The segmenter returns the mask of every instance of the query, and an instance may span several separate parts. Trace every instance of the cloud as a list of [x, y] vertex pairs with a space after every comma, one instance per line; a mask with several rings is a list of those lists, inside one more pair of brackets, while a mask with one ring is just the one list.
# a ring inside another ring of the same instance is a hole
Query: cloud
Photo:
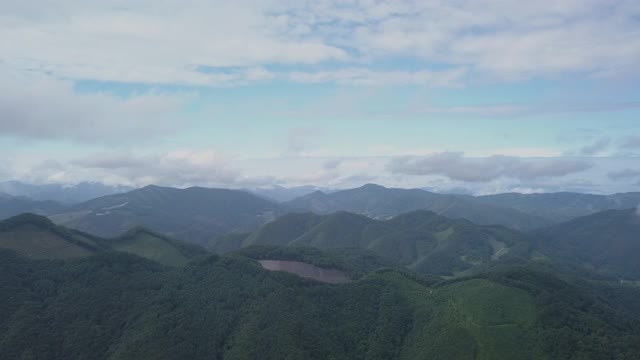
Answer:
[[601, 139], [589, 145], [585, 146], [578, 150], [578, 154], [580, 155], [587, 156], [591, 156], [596, 155], [602, 152], [608, 148], [611, 142], [610, 139]]
[[607, 175], [611, 180], [615, 180], [617, 181], [631, 179], [636, 178], [640, 178], [640, 170], [628, 169], [624, 169], [624, 170], [612, 172], [608, 173]]
[[640, 136], [630, 136], [623, 140], [622, 145], [621, 147], [625, 149], [636, 149], [640, 148]]
[[505, 80], [524, 79], [539, 76], [552, 76], [565, 73], [578, 73], [601, 77], [614, 77], [629, 74], [639, 75], [634, 65], [640, 57], [640, 39], [637, 35], [637, 18], [640, 8], [636, 2], [630, 0], [611, 3], [596, 0], [559, 2], [551, 0], [543, 0], [526, 4], [496, 0], [464, 0], [453, 3], [445, 0], [377, 2], [365, 1], [341, 2], [336, 0], [307, 3], [289, 10], [290, 22], [316, 29], [323, 37], [356, 51], [367, 59], [399, 57], [409, 57], [453, 65], [467, 66], [479, 75]]
[[100, 153], [77, 159], [71, 162], [77, 173], [89, 173], [96, 177], [104, 176], [114, 182], [135, 185], [158, 184], [162, 185], [183, 186], [196, 184], [207, 185], [233, 184], [243, 179], [242, 174], [232, 166], [231, 160], [212, 150], [195, 151], [191, 150], [178, 150], [164, 153], [138, 156], [129, 154], [115, 153]]
[[483, 158], [466, 158], [462, 152], [445, 152], [421, 157], [410, 156], [393, 158], [387, 165], [387, 170], [394, 174], [413, 175], [436, 175], [445, 176], [453, 180], [469, 182], [487, 182], [504, 177], [522, 180], [529, 180], [541, 178], [549, 178], [560, 177], [586, 170], [592, 167], [589, 162], [565, 159], [523, 159], [514, 157], [499, 155]]
[[302, 155], [314, 149], [318, 146], [318, 139], [324, 136], [324, 129], [316, 126], [300, 126], [288, 130], [286, 136], [286, 143], [285, 154], [290, 155]]
[[346, 68], [337, 70], [327, 71], [304, 72], [294, 71], [288, 74], [288, 78], [294, 82], [305, 83], [334, 83], [343, 85], [372, 86], [424, 85], [422, 86], [445, 87], [460, 86], [465, 73], [465, 69], [459, 68], [451, 70], [435, 71], [422, 70], [420, 71], [375, 71], [364, 68]]
[[149, 141], [159, 135], [173, 132], [177, 130], [176, 118], [179, 111], [192, 97], [188, 94], [167, 95], [153, 92], [136, 94], [124, 99], [108, 93], [80, 93], [75, 90], [72, 82], [36, 75], [20, 75], [6, 71], [0, 64], [0, 137], [53, 140], [70, 140], [87, 143], [104, 142], [113, 143], [124, 142], [133, 140], [137, 143]]
[[329, 170], [337, 169], [341, 164], [344, 161], [341, 159], [332, 159], [324, 162], [323, 167], [324, 169]]
[[[445, 86], [460, 83], [466, 76], [508, 80], [567, 74], [585, 74], [595, 77], [622, 77], [639, 75], [636, 64], [640, 61], [640, 38], [637, 32], [637, 19], [640, 8], [635, 0], [608, 2], [599, 0], [571, 1], [540, 0], [530, 4], [504, 0], [420, 1], [400, 0], [391, 2], [322, 0], [307, 2], [284, 0], [190, 1], [166, 0], [160, 7], [152, 0], [141, 0], [118, 6], [109, 2], [68, 0], [31, 4], [16, 0], [4, 1], [0, 24], [0, 50], [4, 62], [21, 71], [37, 71], [68, 79], [204, 86], [220, 86], [282, 78], [297, 82], [337, 83], [354, 85], [407, 84]], [[391, 64], [395, 59], [405, 59], [421, 68], [410, 70], [401, 64], [385, 70], [373, 70], [377, 63]], [[278, 73], [271, 71], [270, 67], [284, 69]], [[310, 72], [299, 68], [312, 67]]]
[[202, 66], [217, 68], [241, 67], [249, 69], [268, 64], [311, 64], [331, 60], [344, 60], [349, 57], [344, 50], [327, 44], [317, 38], [296, 39], [280, 35], [281, 26], [269, 14], [275, 2], [241, 0], [230, 2], [193, 1], [187, 7], [183, 2], [172, 0], [164, 2], [162, 7], [149, 0], [141, 0], [121, 6], [111, 6], [98, 1], [79, 2], [75, 0], [62, 0], [54, 5], [27, 6], [17, 5], [18, 1], [10, 1], [3, 9], [3, 20], [0, 24], [0, 52], [5, 60], [20, 69], [33, 69], [72, 79], [162, 84], [217, 85], [249, 78], [253, 75], [250, 70], [224, 74], [199, 71]]

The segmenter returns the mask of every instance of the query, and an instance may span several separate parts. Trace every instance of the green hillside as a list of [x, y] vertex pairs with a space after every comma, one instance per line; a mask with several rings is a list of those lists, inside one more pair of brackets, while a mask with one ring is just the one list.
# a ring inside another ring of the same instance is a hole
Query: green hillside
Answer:
[[165, 265], [172, 266], [184, 266], [194, 257], [205, 255], [208, 252], [204, 249], [194, 245], [178, 241], [142, 228], [135, 228], [120, 237], [105, 241], [109, 246], [115, 250], [134, 254]]
[[12, 250], [26, 257], [37, 259], [59, 259], [88, 256], [104, 249], [93, 238], [85, 234], [77, 233], [55, 225], [45, 217], [33, 214], [23, 214], [0, 222], [0, 249]]
[[329, 285], [282, 272], [266, 271], [253, 261], [237, 254], [230, 256], [212, 256], [179, 268], [164, 267], [136, 256], [115, 252], [104, 252], [94, 256], [61, 262], [29, 260], [0, 250], [0, 292], [13, 295], [0, 297], [0, 358], [5, 359], [290, 359], [632, 359], [640, 357], [640, 326], [637, 313], [629, 312], [587, 287], [581, 287], [547, 274], [524, 268], [505, 270], [447, 282], [426, 281], [409, 273], [389, 269], [371, 272], [353, 283]]
[[53, 224], [50, 220], [45, 217], [33, 214], [23, 214], [0, 222], [0, 249], [7, 249], [29, 258], [40, 259], [63, 259], [93, 255], [101, 252], [113, 250], [134, 254], [165, 265], [174, 266], [182, 266], [195, 257], [208, 254], [206, 250], [195, 245], [184, 243], [142, 228], [136, 228], [117, 238], [105, 239]]
[[636, 213], [636, 209], [629, 209], [625, 210], [611, 210], [580, 218], [535, 232], [539, 247], [545, 252], [551, 254], [556, 263], [574, 267], [596, 270], [600, 272], [622, 278], [640, 280], [640, 263], [637, 258], [640, 253], [640, 216]]
[[322, 216], [311, 214], [289, 214], [269, 223], [247, 236], [234, 235], [223, 237], [211, 243], [210, 248], [216, 252], [223, 253], [248, 246], [257, 245], [279, 245], [313, 247], [321, 249], [339, 249], [352, 248], [369, 250], [394, 263], [400, 264], [421, 273], [441, 275], [458, 275], [463, 272], [479, 268], [493, 262], [514, 259], [528, 259], [531, 254], [531, 241], [527, 236], [510, 229], [498, 226], [479, 226], [464, 220], [452, 220], [424, 210], [401, 215], [385, 221], [372, 219], [365, 216], [342, 212]]

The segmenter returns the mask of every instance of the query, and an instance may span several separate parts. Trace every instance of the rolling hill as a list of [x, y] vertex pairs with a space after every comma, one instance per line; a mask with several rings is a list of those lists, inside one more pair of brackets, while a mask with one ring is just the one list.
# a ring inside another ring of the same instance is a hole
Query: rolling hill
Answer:
[[249, 246], [262, 245], [294, 246], [313, 247], [321, 249], [339, 249], [352, 248], [369, 250], [389, 260], [407, 267], [418, 272], [442, 275], [452, 275], [478, 268], [499, 260], [520, 259], [529, 259], [531, 252], [531, 240], [524, 234], [499, 226], [478, 226], [466, 220], [452, 220], [429, 211], [421, 210], [397, 216], [388, 220], [377, 220], [361, 215], [344, 212], [339, 212], [327, 215], [318, 215], [310, 213], [292, 213], [266, 224], [251, 234], [243, 235], [235, 234], [221, 237], [208, 245], [212, 250], [222, 253]]
[[32, 214], [22, 214], [0, 222], [0, 249], [11, 250], [26, 257], [36, 259], [60, 259], [89, 256], [105, 249], [98, 243], [92, 238], [55, 225], [45, 217]]
[[59, 262], [31, 260], [0, 250], [0, 293], [12, 295], [0, 297], [0, 357], [10, 359], [212, 359], [386, 359], [573, 359], [638, 358], [640, 354], [640, 314], [631, 312], [592, 289], [559, 279], [553, 275], [524, 268], [512, 268], [449, 281], [426, 279], [392, 269], [369, 272], [357, 280], [337, 285], [327, 284], [279, 271], [267, 271], [253, 260], [239, 255], [207, 257], [180, 268], [163, 267], [139, 257], [116, 252], [103, 252], [93, 256]]
[[119, 237], [111, 239], [104, 239], [75, 230], [56, 225], [45, 217], [32, 214], [23, 214], [0, 222], [0, 249], [12, 250], [18, 254], [33, 259], [64, 259], [89, 256], [112, 250], [133, 254], [169, 266], [184, 266], [191, 260], [199, 256], [206, 255], [207, 251], [200, 247], [163, 236], [142, 228], [135, 228]]
[[201, 188], [196, 187], [183, 189], [153, 186], [149, 186], [121, 194], [106, 196], [76, 205], [67, 211], [50, 217], [55, 223], [103, 237], [114, 237], [140, 225], [158, 233], [194, 243], [203, 243], [214, 236], [230, 232], [252, 230], [284, 212], [281, 206], [243, 191]]
[[339, 191], [328, 194], [317, 192], [295, 199], [284, 204], [290, 208], [322, 214], [327, 214], [339, 211], [343, 211], [365, 215], [372, 218], [385, 219], [401, 214], [416, 210], [429, 210], [444, 216], [455, 219], [466, 219], [481, 225], [500, 225], [519, 230], [530, 230], [552, 224], [551, 221], [533, 215], [529, 215], [514, 209], [476, 202], [472, 197], [438, 194], [419, 189], [401, 189], [387, 188], [372, 184], [368, 184], [359, 188]]
[[137, 227], [116, 238], [102, 241], [114, 250], [134, 254], [165, 265], [172, 266], [183, 266], [196, 257], [206, 255], [208, 251], [196, 245], [176, 240], [141, 227]]
[[578, 267], [584, 267], [625, 279], [640, 280], [640, 263], [637, 258], [640, 253], [640, 217], [635, 208], [624, 210], [611, 210], [575, 219], [571, 221], [540, 230], [534, 233], [538, 240], [538, 245], [546, 254], [551, 254], [556, 263]]

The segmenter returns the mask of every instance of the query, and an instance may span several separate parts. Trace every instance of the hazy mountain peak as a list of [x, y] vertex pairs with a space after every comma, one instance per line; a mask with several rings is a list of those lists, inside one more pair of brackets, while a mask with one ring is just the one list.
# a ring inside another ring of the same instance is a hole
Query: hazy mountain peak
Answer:
[[384, 187], [384, 186], [372, 183], [367, 183], [359, 188], [359, 189], [366, 190], [386, 190], [389, 188]]

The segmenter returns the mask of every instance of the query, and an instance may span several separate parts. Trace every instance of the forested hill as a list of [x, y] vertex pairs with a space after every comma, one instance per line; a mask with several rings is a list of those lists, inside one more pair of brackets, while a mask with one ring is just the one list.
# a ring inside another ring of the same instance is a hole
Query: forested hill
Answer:
[[12, 295], [0, 297], [0, 359], [275, 359], [497, 359], [637, 359], [640, 355], [640, 329], [638, 314], [625, 309], [624, 298], [603, 297], [600, 288], [569, 283], [551, 275], [524, 268], [514, 268], [449, 282], [427, 279], [390, 269], [370, 272], [350, 284], [330, 285], [281, 272], [264, 270], [256, 262], [241, 255], [207, 257], [181, 267], [166, 267], [140, 257], [118, 252], [101, 252], [92, 256], [67, 260], [32, 260], [9, 251], [0, 250], [0, 293]]
[[455, 275], [499, 261], [512, 260], [527, 261], [531, 256], [533, 242], [531, 238], [520, 232], [499, 226], [480, 226], [465, 220], [453, 220], [425, 210], [420, 210], [397, 216], [388, 220], [377, 220], [361, 215], [344, 212], [339, 212], [327, 215], [316, 215], [311, 213], [289, 214], [265, 225], [249, 235], [232, 234], [224, 236], [209, 244], [212, 250], [222, 253], [253, 245], [308, 246], [323, 249], [338, 249], [353, 248], [371, 251], [388, 260], [404, 266], [417, 272], [440, 275]]
[[108, 239], [100, 238], [92, 235], [53, 224], [50, 220], [45, 217], [33, 214], [23, 214], [0, 222], [0, 249], [12, 250], [25, 257], [36, 259], [64, 259], [89, 256], [108, 251], [119, 251], [134, 254], [170, 266], [183, 266], [193, 258], [208, 254], [206, 250], [195, 245], [181, 242], [140, 227], [133, 229], [119, 237]]
[[535, 234], [541, 248], [548, 254], [552, 254], [557, 263], [575, 267], [584, 266], [624, 279], [640, 280], [640, 262], [637, 258], [640, 254], [640, 213], [634, 208], [625, 210], [611, 210], [583, 217], [538, 231]]

